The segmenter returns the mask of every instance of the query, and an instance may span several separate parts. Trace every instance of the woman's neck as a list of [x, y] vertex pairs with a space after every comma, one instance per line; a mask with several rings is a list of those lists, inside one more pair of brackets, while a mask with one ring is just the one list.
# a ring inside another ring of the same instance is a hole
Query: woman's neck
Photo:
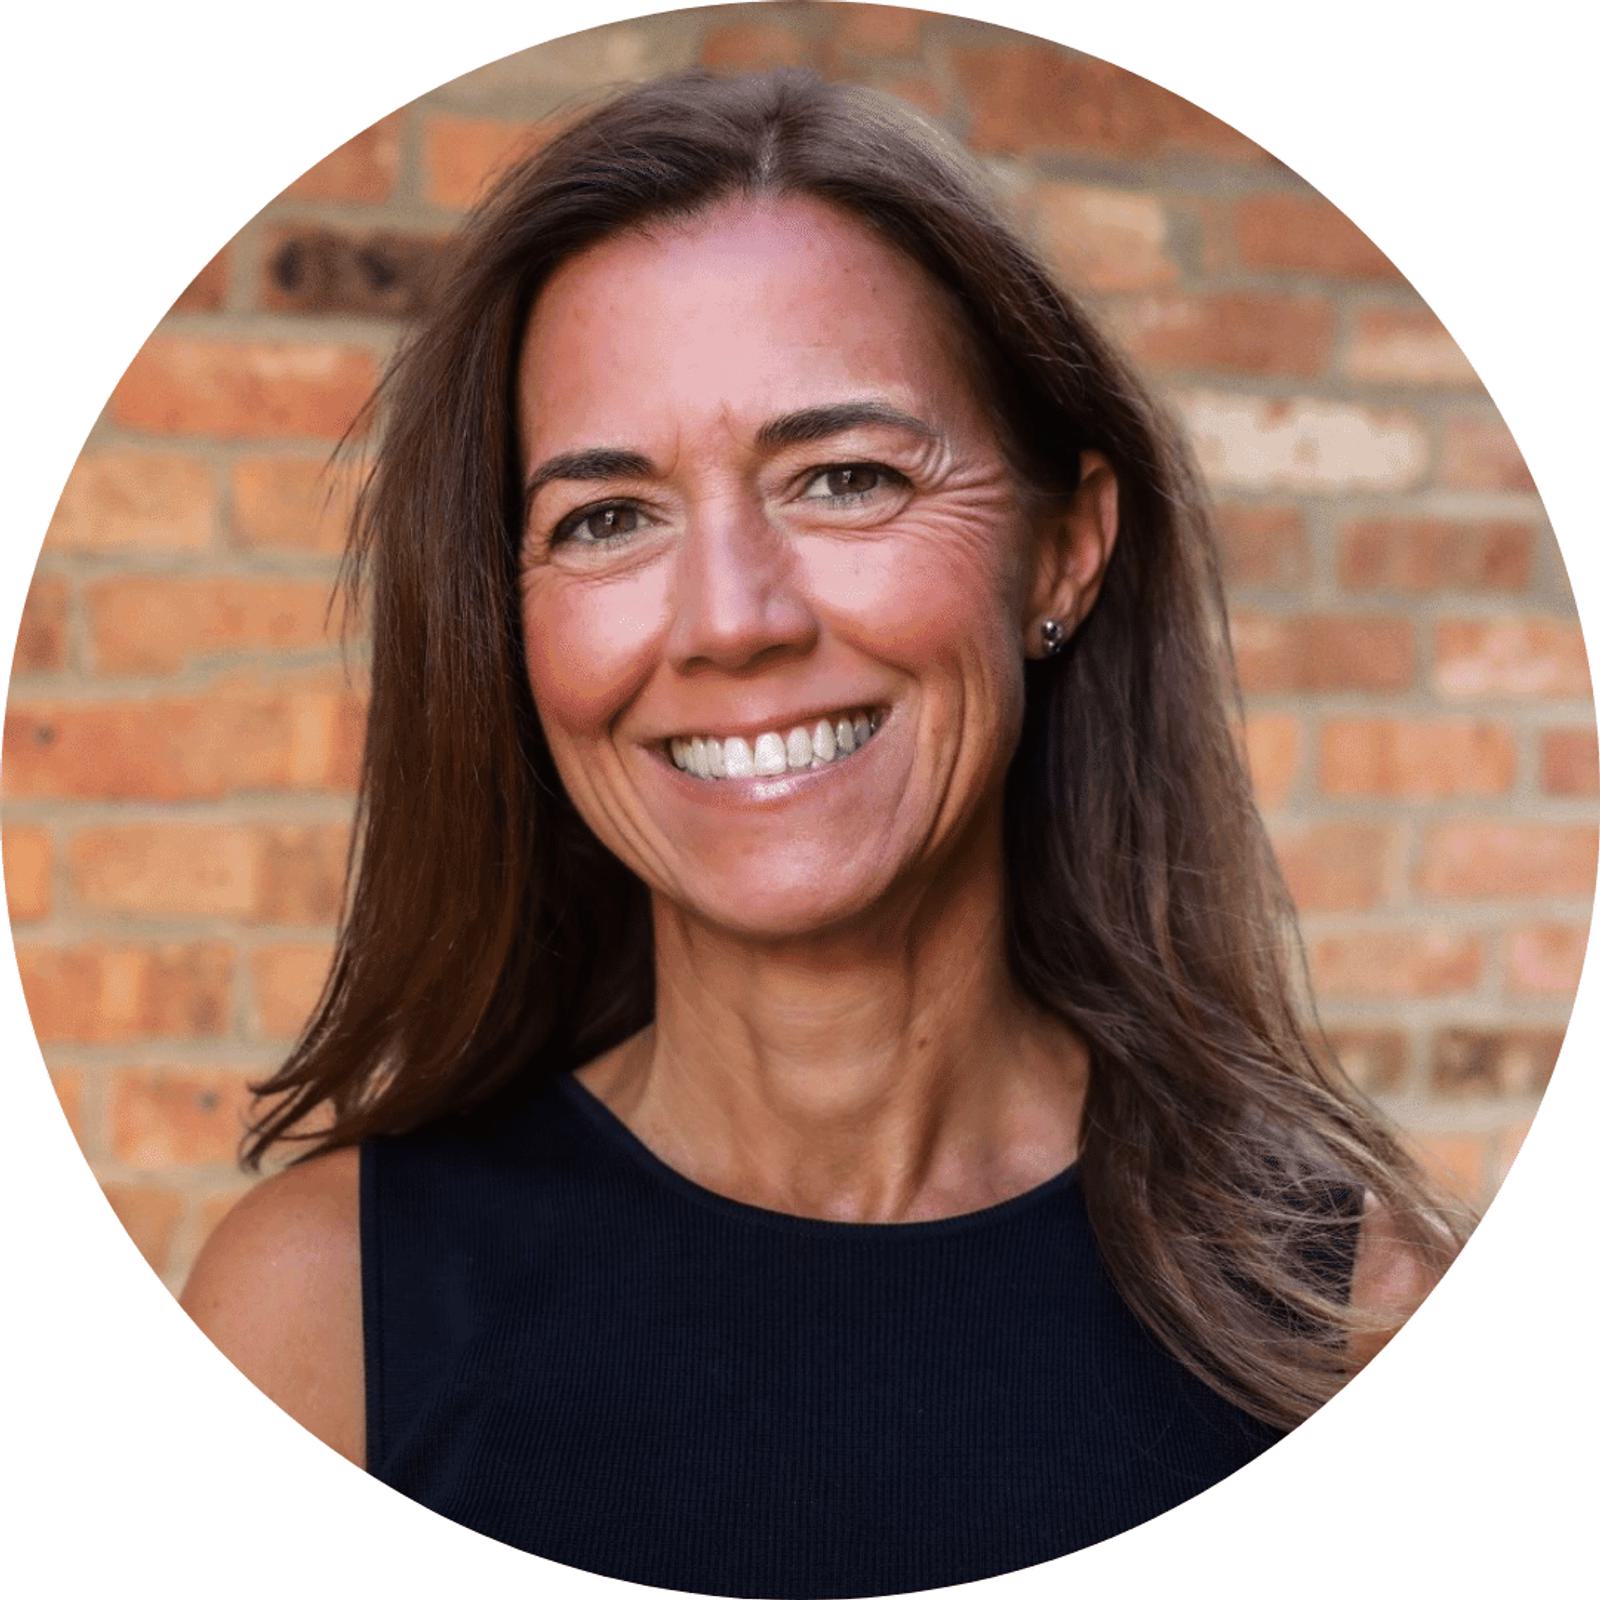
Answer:
[[788, 941], [756, 941], [701, 923], [662, 901], [655, 908], [657, 984], [655, 1023], [579, 1072], [582, 1079], [667, 1163], [708, 1188], [769, 1209], [855, 1221], [910, 1221], [973, 1210], [1018, 1194], [1062, 1170], [1075, 1156], [1088, 1053], [1076, 1034], [1021, 995], [1007, 965], [997, 840], [947, 864], [935, 883], [847, 927]]

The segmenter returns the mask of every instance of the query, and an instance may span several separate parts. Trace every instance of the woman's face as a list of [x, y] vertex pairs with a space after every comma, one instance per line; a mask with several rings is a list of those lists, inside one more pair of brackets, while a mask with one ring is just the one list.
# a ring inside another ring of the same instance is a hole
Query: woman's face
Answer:
[[978, 827], [995, 824], [1002, 779], [1020, 727], [1025, 634], [1049, 608], [1050, 541], [1029, 518], [946, 304], [922, 271], [845, 214], [809, 198], [728, 201], [689, 220], [612, 238], [565, 263], [537, 299], [521, 354], [519, 430], [528, 501], [523, 599], [530, 685], [561, 779], [597, 837], [654, 889], [698, 917], [749, 935], [789, 936], [840, 925], [931, 872]]

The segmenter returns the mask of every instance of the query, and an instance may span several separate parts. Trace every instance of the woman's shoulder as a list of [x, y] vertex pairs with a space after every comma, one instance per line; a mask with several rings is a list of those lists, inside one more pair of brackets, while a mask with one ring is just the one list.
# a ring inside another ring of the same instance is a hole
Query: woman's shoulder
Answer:
[[[1425, 1299], [1441, 1278], [1446, 1257], [1423, 1249], [1411, 1233], [1403, 1227], [1396, 1212], [1368, 1190], [1363, 1198], [1350, 1285], [1350, 1301], [1353, 1309], [1371, 1319], [1372, 1326], [1355, 1334], [1350, 1345], [1358, 1367], [1371, 1360]], [[1449, 1243], [1441, 1238], [1441, 1249], [1447, 1250]]]
[[315, 1435], [357, 1465], [363, 1465], [365, 1425], [360, 1236], [360, 1152], [354, 1146], [317, 1155], [263, 1180], [237, 1202], [205, 1242], [179, 1300], [198, 1326], [257, 1387]]

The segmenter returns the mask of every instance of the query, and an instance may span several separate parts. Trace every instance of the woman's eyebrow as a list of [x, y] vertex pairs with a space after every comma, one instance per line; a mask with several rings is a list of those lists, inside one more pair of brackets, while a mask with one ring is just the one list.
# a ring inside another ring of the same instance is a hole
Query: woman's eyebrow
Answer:
[[[756, 433], [757, 446], [768, 450], [820, 440], [853, 427], [872, 424], [895, 427], [930, 441], [941, 437], [933, 425], [884, 401], [858, 400], [807, 407], [768, 420]], [[649, 458], [635, 451], [617, 448], [593, 447], [557, 454], [531, 472], [522, 490], [525, 510], [539, 490], [553, 480], [598, 481], [621, 477], [651, 477], [657, 471]]]
[[875, 400], [857, 400], [809, 407], [779, 416], [762, 425], [756, 436], [758, 446], [769, 449], [817, 441], [855, 426], [874, 424], [896, 427], [931, 441], [941, 436], [930, 423], [887, 403]]
[[599, 481], [619, 477], [648, 477], [656, 470], [649, 459], [638, 452], [615, 448], [593, 447], [558, 454], [542, 464], [529, 475], [523, 490], [524, 509], [530, 505], [537, 492], [552, 480]]

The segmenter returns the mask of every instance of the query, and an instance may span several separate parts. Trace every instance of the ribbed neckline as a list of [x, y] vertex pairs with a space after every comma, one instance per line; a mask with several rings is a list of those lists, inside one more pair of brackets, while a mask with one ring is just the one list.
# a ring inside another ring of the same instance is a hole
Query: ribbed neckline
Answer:
[[606, 1143], [619, 1150], [656, 1180], [682, 1197], [732, 1219], [778, 1231], [844, 1238], [927, 1238], [976, 1229], [1015, 1218], [1070, 1186], [1077, 1178], [1079, 1164], [1075, 1159], [1069, 1166], [1035, 1186], [1005, 1200], [975, 1210], [939, 1218], [898, 1222], [862, 1222], [802, 1216], [740, 1201], [699, 1184], [668, 1164], [637, 1136], [634, 1131], [568, 1069], [555, 1075], [556, 1085]]

